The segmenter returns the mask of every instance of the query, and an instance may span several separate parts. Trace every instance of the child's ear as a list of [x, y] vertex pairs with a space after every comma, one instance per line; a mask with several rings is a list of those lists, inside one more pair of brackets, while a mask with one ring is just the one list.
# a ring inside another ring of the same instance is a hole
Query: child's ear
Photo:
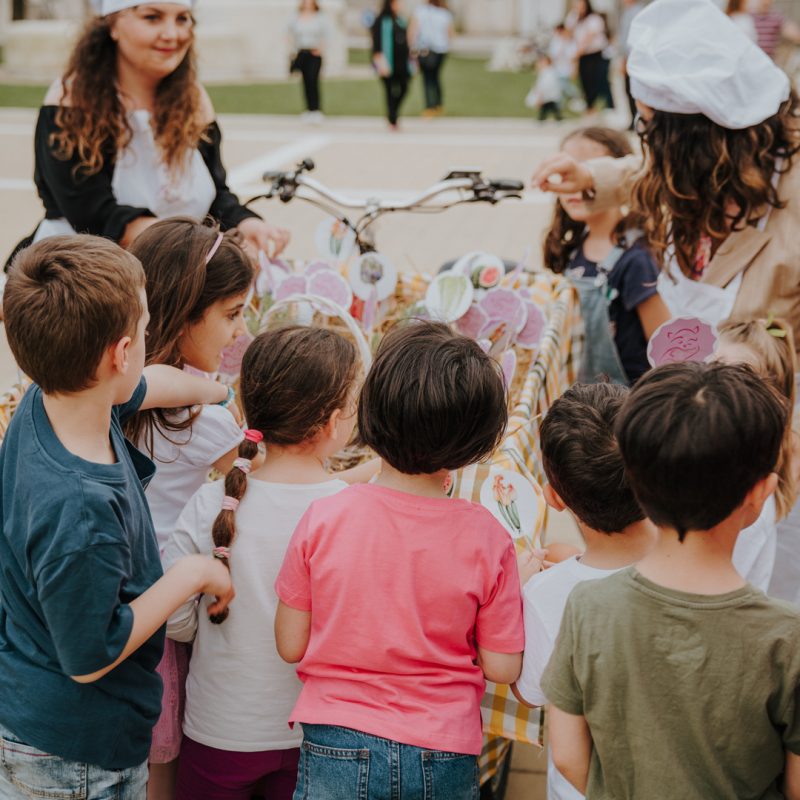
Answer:
[[341, 409], [335, 409], [329, 418], [322, 431], [325, 436], [330, 439], [334, 439], [336, 437], [338, 424], [341, 419], [342, 413]]
[[114, 345], [110, 348], [111, 358], [111, 364], [114, 371], [120, 374], [125, 374], [129, 366], [129, 349], [132, 342], [132, 337], [126, 336], [121, 339]]
[[778, 475], [774, 472], [769, 474], [753, 486], [746, 496], [743, 505], [750, 513], [748, 517], [752, 515], [752, 521], [748, 525], [753, 523], [760, 515], [764, 504], [771, 495], [776, 491], [778, 483]]
[[566, 510], [566, 505], [558, 493], [554, 489], [551, 484], [547, 483], [543, 488], [543, 492], [544, 498], [547, 504], [559, 512]]

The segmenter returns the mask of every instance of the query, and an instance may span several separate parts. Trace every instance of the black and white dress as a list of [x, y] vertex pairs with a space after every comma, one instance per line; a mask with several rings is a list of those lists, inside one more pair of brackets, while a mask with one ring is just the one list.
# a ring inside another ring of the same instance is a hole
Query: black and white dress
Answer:
[[105, 150], [103, 168], [96, 174], [87, 176], [75, 171], [79, 161], [77, 154], [67, 160], [58, 159], [53, 151], [52, 136], [58, 129], [56, 122], [57, 106], [43, 106], [40, 111], [35, 134], [35, 183], [45, 208], [45, 217], [33, 233], [18, 245], [15, 252], [31, 243], [53, 235], [78, 232], [93, 234], [120, 241], [130, 221], [142, 216], [166, 217], [184, 215], [201, 220], [209, 215], [216, 219], [224, 230], [236, 227], [243, 219], [259, 216], [243, 206], [227, 186], [226, 174], [220, 155], [221, 133], [216, 121], [210, 124], [197, 148], [187, 151], [184, 163], [172, 171], [164, 164], [154, 136], [148, 110], [129, 111], [128, 120], [133, 136], [125, 149], [117, 152], [111, 143]]

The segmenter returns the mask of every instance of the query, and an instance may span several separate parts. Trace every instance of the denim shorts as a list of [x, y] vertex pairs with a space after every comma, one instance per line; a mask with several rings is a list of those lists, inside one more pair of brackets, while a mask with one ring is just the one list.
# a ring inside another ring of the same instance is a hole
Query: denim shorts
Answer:
[[421, 748], [400, 743], [343, 727], [303, 724], [304, 739], [301, 749], [297, 787], [292, 800], [479, 800], [477, 756]]
[[32, 800], [36, 798], [47, 798], [51, 800], [145, 800], [148, 775], [147, 762], [132, 768], [118, 770], [107, 770], [95, 765], [67, 760], [44, 752], [22, 742], [12, 733], [0, 725], [0, 799], [5, 800]]

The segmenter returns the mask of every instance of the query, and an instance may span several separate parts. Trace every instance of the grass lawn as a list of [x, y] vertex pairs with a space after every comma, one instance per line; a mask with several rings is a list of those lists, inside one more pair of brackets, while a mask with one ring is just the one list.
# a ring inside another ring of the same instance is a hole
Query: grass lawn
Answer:
[[[443, 86], [447, 116], [504, 117], [529, 117], [533, 113], [524, 107], [523, 100], [533, 80], [532, 73], [487, 72], [485, 59], [452, 56], [446, 61], [443, 70]], [[301, 82], [297, 79], [272, 83], [207, 86], [217, 111], [221, 113], [252, 113], [295, 114], [303, 111]], [[380, 116], [384, 114], [383, 87], [377, 78], [361, 79], [338, 79], [322, 80], [322, 102], [325, 113], [332, 116]], [[38, 107], [45, 92], [44, 86], [0, 84], [0, 106]], [[423, 107], [422, 78], [415, 75], [401, 112], [402, 116], [418, 116]], [[362, 64], [367, 62], [366, 54], [355, 50], [351, 55], [351, 63]]]

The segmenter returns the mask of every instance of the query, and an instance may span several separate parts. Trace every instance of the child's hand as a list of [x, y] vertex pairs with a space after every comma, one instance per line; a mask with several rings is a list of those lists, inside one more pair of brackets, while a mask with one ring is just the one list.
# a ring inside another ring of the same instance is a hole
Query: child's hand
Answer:
[[232, 584], [230, 571], [219, 559], [207, 559], [206, 572], [202, 589], [202, 594], [214, 595], [216, 600], [208, 606], [207, 613], [211, 616], [218, 615], [225, 611], [236, 594]]
[[531, 183], [534, 188], [559, 194], [575, 194], [593, 189], [594, 179], [590, 169], [570, 156], [564, 153], [559, 153], [544, 160], [534, 173], [531, 179]]
[[521, 586], [524, 586], [531, 577], [552, 565], [547, 559], [547, 550], [534, 549], [524, 551], [518, 555], [517, 560]]

